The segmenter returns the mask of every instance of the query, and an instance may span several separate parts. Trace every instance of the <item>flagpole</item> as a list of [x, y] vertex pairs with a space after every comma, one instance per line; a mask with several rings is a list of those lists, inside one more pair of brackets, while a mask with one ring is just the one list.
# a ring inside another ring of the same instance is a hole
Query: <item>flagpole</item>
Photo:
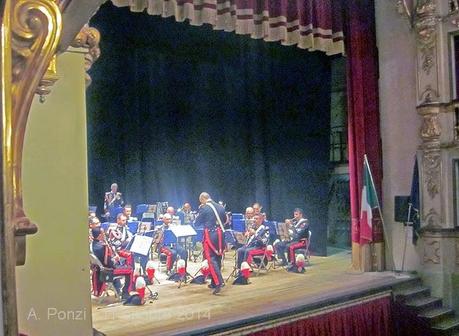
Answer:
[[394, 258], [391, 244], [384, 220], [382, 213], [381, 208], [379, 201], [379, 199], [372, 175], [372, 174], [366, 154], [364, 154], [364, 160], [365, 164], [368, 168], [368, 171], [370, 176], [370, 180], [374, 189], [376, 193], [376, 200], [378, 209], [382, 224], [383, 228], [383, 238], [385, 238], [385, 241], [390, 254], [390, 256], [392, 263], [392, 271], [395, 270], [395, 262]]

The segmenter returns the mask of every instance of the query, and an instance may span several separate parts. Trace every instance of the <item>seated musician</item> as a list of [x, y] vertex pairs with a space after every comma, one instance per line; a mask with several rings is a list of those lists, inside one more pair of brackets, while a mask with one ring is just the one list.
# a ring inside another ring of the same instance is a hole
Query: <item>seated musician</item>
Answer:
[[188, 253], [186, 249], [177, 244], [173, 244], [176, 246], [164, 245], [164, 231], [168, 229], [172, 221], [172, 217], [169, 213], [165, 213], [162, 219], [164, 223], [159, 227], [157, 229], [155, 240], [157, 247], [158, 254], [160, 255], [161, 253], [166, 255], [166, 265], [167, 273], [171, 273], [174, 262], [177, 260], [177, 256], [180, 256], [181, 259], [185, 260], [185, 269], [186, 267], [188, 257]]
[[258, 214], [254, 216], [254, 223], [252, 227], [248, 229], [245, 235], [249, 238], [245, 246], [242, 247], [237, 250], [237, 261], [238, 269], [241, 270], [241, 264], [245, 261], [251, 263], [252, 257], [256, 255], [260, 255], [264, 254], [269, 238], [269, 231], [268, 227], [264, 225], [264, 216]]
[[251, 207], [247, 207], [245, 211], [245, 215], [244, 217], [246, 221], [253, 219], [254, 213], [254, 209]]
[[[276, 245], [276, 249], [278, 257], [282, 260], [282, 264], [283, 266], [287, 265], [287, 259], [289, 263], [295, 262], [295, 250], [302, 248], [306, 248], [308, 243], [309, 233], [309, 223], [307, 219], [303, 217], [303, 210], [297, 207], [294, 211], [294, 219], [287, 219], [286, 222], [290, 227], [290, 239], [280, 242]], [[286, 253], [288, 254], [286, 259]]]
[[132, 234], [129, 230], [127, 224], [127, 220], [126, 216], [122, 213], [117, 215], [117, 227], [113, 229], [109, 230], [108, 234], [110, 243], [118, 250], [125, 249], [128, 244], [132, 238]]
[[263, 207], [260, 203], [256, 202], [252, 205], [252, 207], [254, 211], [254, 215], [255, 215], [259, 214], [263, 216], [264, 220], [267, 220], [267, 216], [265, 212], [262, 212]]
[[89, 232], [89, 242], [92, 243], [93, 239], [92, 233], [92, 229], [96, 228], [101, 226], [100, 220], [95, 216], [90, 216], [88, 220]]
[[126, 204], [123, 209], [123, 213], [126, 217], [128, 222], [132, 221], [136, 221], [139, 220], [135, 217], [132, 217], [132, 206], [130, 204]]
[[177, 213], [177, 214], [181, 221], [181, 224], [186, 225], [192, 225], [195, 220], [196, 215], [192, 210], [190, 203], [186, 202], [185, 202], [183, 206]]
[[[93, 254], [98, 258], [102, 265], [108, 268], [114, 269], [126, 268], [130, 265], [120, 265], [120, 256], [114, 252], [108, 244], [105, 239], [105, 233], [100, 227], [96, 227], [91, 230], [93, 240], [91, 248]], [[131, 273], [123, 274], [124, 278], [124, 286], [122, 286], [120, 277], [115, 278], [113, 283], [116, 290], [118, 294], [120, 294], [123, 299], [129, 298], [129, 288], [131, 284]]]

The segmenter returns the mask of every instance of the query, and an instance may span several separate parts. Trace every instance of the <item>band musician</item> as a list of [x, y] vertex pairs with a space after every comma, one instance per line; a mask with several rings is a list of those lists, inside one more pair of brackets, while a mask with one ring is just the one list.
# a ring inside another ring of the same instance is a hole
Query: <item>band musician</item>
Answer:
[[243, 262], [246, 261], [250, 264], [252, 261], [252, 257], [256, 255], [264, 254], [267, 244], [269, 240], [269, 228], [264, 225], [264, 216], [261, 214], [257, 214], [253, 216], [254, 222], [251, 228], [250, 226], [244, 235], [247, 237], [247, 243], [242, 247], [237, 250], [237, 264], [239, 271]]
[[127, 220], [126, 216], [122, 213], [117, 215], [117, 227], [108, 231], [108, 235], [110, 243], [118, 250], [126, 248], [133, 236], [129, 229], [127, 225]]
[[196, 219], [195, 226], [204, 228], [203, 242], [204, 254], [204, 258], [207, 260], [211, 277], [211, 283], [208, 287], [213, 288], [213, 294], [218, 294], [221, 290], [224, 284], [221, 272], [221, 265], [225, 247], [224, 230], [223, 226], [227, 218], [224, 207], [211, 199], [209, 193], [203, 192], [199, 195], [200, 207], [198, 215]]
[[185, 269], [187, 265], [188, 254], [187, 250], [181, 246], [177, 244], [173, 247], [169, 245], [164, 245], [164, 232], [169, 229], [172, 221], [172, 217], [169, 213], [165, 213], [162, 219], [164, 223], [156, 229], [156, 233], [154, 238], [154, 242], [156, 245], [156, 251], [158, 251], [158, 255], [162, 254], [166, 255], [166, 269], [168, 275], [172, 273], [172, 268], [175, 261], [177, 260], [178, 256], [185, 261]]
[[[282, 241], [275, 245], [278, 257], [282, 260], [281, 266], [287, 265], [287, 259], [289, 263], [295, 262], [295, 250], [302, 248], [306, 248], [308, 243], [309, 235], [309, 224], [308, 219], [303, 217], [303, 210], [297, 207], [294, 211], [294, 217], [291, 219], [287, 219], [286, 223], [289, 227], [289, 231], [290, 235], [289, 239]], [[286, 253], [288, 254], [286, 259]]]
[[121, 192], [118, 192], [118, 187], [117, 183], [113, 183], [111, 186], [111, 191], [105, 193], [104, 204], [104, 211], [106, 215], [112, 208], [123, 207], [124, 203]]
[[[129, 290], [131, 285], [132, 271], [132, 266], [129, 262], [131, 262], [130, 255], [125, 254], [121, 251], [118, 253], [106, 240], [104, 231], [100, 227], [96, 227], [91, 230], [91, 232], [93, 239], [91, 246], [91, 251], [99, 260], [103, 266], [113, 269], [115, 274], [117, 270], [123, 269], [127, 272], [121, 272], [124, 277], [124, 285], [122, 286], [120, 277], [115, 277], [113, 284], [119, 296], [121, 294], [122, 299], [125, 299], [129, 297]], [[125, 263], [121, 263], [122, 258], [130, 261]]]
[[123, 209], [123, 213], [126, 217], [128, 222], [135, 221], [139, 220], [138, 219], [137, 217], [133, 217], [132, 214], [132, 206], [130, 204], [126, 204]]

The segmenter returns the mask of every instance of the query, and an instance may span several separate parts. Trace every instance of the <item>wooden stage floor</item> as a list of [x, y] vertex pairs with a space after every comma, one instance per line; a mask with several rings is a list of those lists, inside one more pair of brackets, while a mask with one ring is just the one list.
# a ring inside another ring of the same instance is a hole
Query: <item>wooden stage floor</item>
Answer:
[[[160, 285], [149, 286], [152, 290], [159, 293], [158, 299], [147, 303], [143, 306], [124, 306], [120, 304], [102, 305], [94, 301], [92, 312], [94, 327], [108, 336], [129, 335], [177, 335], [210, 334], [214, 331], [221, 331], [245, 319], [247, 324], [257, 320], [261, 320], [267, 316], [274, 317], [306, 310], [337, 303], [384, 290], [397, 283], [407, 280], [396, 279], [392, 272], [379, 272], [359, 274], [348, 272], [350, 261], [350, 252], [343, 251], [327, 257], [312, 257], [310, 266], [305, 274], [290, 273], [281, 268], [277, 268], [257, 277], [251, 277], [251, 284], [243, 286], [227, 284], [218, 296], [213, 295], [206, 285], [188, 284], [179, 289], [175, 283], [162, 281]], [[223, 273], [225, 279], [232, 270], [234, 252], [229, 251], [227, 256]]]

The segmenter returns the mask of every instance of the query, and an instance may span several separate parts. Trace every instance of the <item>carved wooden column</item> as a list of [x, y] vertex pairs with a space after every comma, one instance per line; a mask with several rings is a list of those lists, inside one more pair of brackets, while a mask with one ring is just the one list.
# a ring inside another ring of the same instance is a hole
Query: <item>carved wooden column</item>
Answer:
[[7, 0], [2, 15], [2, 92], [4, 99], [2, 106], [2, 163], [3, 181], [2, 248], [2, 287], [3, 295], [2, 300], [4, 321], [2, 334], [9, 335], [17, 335], [16, 295], [15, 276], [15, 266], [25, 264], [25, 247], [26, 235], [37, 232], [38, 227], [27, 217], [23, 208], [22, 191], [22, 152], [27, 121], [30, 108], [36, 90], [56, 50], [62, 27], [61, 14], [56, 2], [49, 0]]
[[431, 286], [433, 294], [444, 298], [446, 303], [458, 309], [459, 305], [453, 298], [459, 294], [459, 231], [454, 219], [452, 198], [453, 190], [453, 159], [459, 158], [459, 145], [455, 136], [454, 97], [451, 80], [453, 73], [450, 60], [451, 54], [450, 48], [451, 38], [450, 33], [458, 29], [454, 20], [459, 13], [459, 8], [452, 8], [449, 1], [437, 0], [415, 0], [412, 7], [407, 6], [408, 1], [398, 0], [399, 10], [409, 18], [417, 44], [417, 61], [416, 65], [417, 79], [417, 112], [423, 122], [419, 134], [422, 142], [418, 152], [420, 172], [420, 198], [421, 238], [418, 247], [422, 266], [420, 272], [426, 284]]

